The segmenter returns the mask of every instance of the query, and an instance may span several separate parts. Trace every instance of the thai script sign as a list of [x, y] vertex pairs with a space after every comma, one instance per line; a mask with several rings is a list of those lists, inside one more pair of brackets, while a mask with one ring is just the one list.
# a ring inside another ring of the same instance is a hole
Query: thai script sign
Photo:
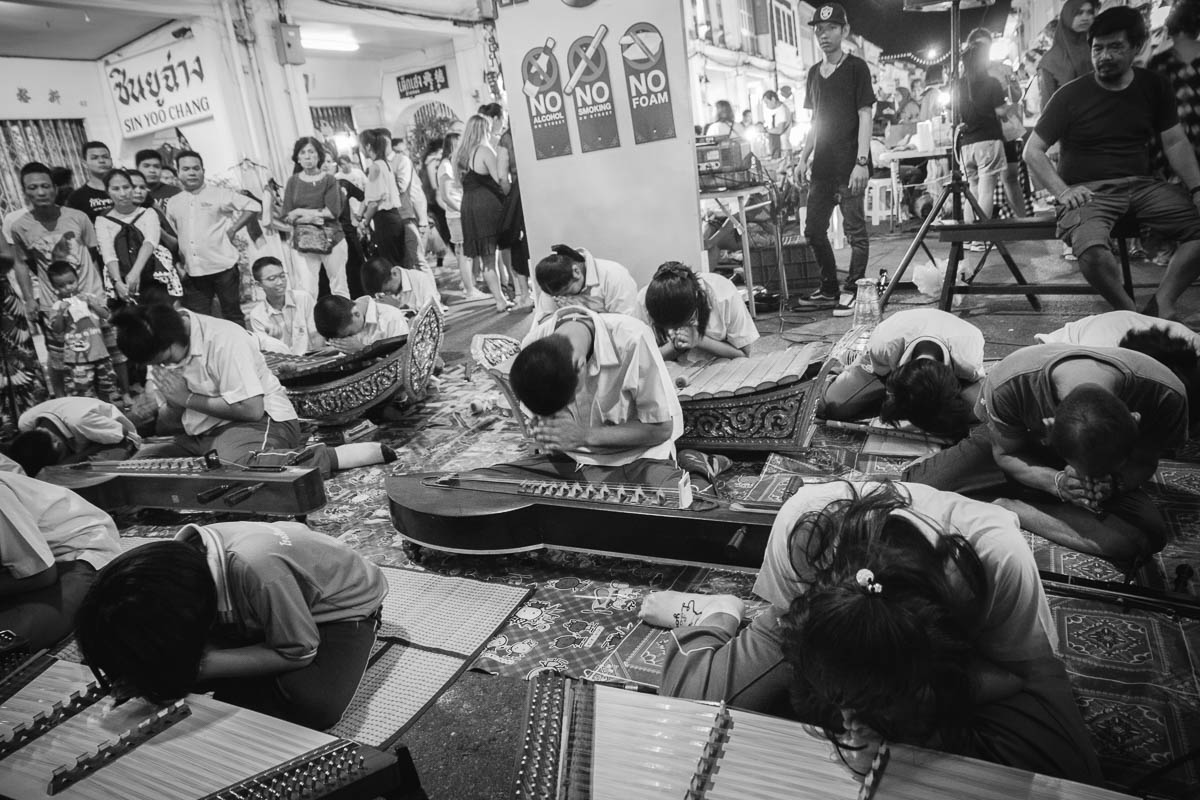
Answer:
[[417, 72], [401, 75], [396, 78], [398, 91], [401, 98], [406, 99], [429, 93], [436, 93], [449, 87], [448, 75], [446, 67], [442, 65]]
[[106, 79], [115, 103], [124, 139], [134, 137], [212, 117], [216, 103], [216, 81], [207, 71], [195, 39], [179, 42], [106, 65]]

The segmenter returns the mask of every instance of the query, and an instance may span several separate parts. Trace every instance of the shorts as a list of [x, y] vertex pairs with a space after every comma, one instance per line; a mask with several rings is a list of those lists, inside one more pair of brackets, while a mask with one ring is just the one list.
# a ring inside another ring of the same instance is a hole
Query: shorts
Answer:
[[1200, 214], [1183, 185], [1167, 183], [1151, 177], [1132, 177], [1079, 184], [1093, 190], [1093, 199], [1081, 208], [1060, 211], [1057, 223], [1057, 236], [1070, 245], [1076, 257], [1094, 246], [1108, 247], [1111, 230], [1118, 220], [1130, 212], [1136, 216], [1140, 225], [1172, 241], [1181, 242], [1200, 240]]
[[1003, 141], [998, 140], [989, 140], [963, 145], [961, 152], [961, 164], [968, 182], [973, 182], [978, 179], [980, 173], [996, 173], [1005, 170], [1007, 165]]
[[450, 233], [450, 243], [457, 245], [461, 245], [464, 238], [461, 217], [451, 217], [447, 216], [446, 222]]

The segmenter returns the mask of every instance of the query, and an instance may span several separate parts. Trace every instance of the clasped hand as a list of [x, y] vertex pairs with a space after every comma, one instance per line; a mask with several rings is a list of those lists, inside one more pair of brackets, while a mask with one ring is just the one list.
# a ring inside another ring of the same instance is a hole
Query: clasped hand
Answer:
[[858, 719], [852, 710], [842, 709], [845, 732], [839, 741], [841, 748], [841, 756], [847, 765], [855, 774], [855, 778], [861, 782], [869, 771], [874, 760], [883, 742], [882, 736]]
[[183, 376], [173, 370], [157, 368], [152, 373], [159, 392], [163, 399], [168, 405], [180, 408], [185, 408], [188, 395], [191, 393]]
[[1112, 497], [1116, 488], [1115, 480], [1112, 476], [1092, 477], [1080, 475], [1073, 467], [1067, 466], [1062, 477], [1057, 479], [1056, 486], [1065, 502], [1082, 507], [1094, 513], [1101, 512], [1101, 505]]
[[675, 350], [682, 352], [692, 349], [697, 346], [702, 338], [694, 325], [669, 330], [670, 341]]
[[566, 451], [579, 450], [587, 446], [587, 429], [565, 412], [549, 416], [535, 416], [532, 425], [532, 436], [535, 441], [549, 451]]

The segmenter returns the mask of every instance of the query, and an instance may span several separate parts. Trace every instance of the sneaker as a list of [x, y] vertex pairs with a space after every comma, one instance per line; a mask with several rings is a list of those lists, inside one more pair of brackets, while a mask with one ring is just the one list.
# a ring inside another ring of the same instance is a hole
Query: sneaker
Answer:
[[854, 293], [846, 292], [842, 292], [837, 303], [832, 312], [832, 316], [839, 317], [852, 316], [854, 312], [854, 306], [856, 297]]
[[965, 249], [970, 252], [981, 253], [986, 252], [988, 248], [988, 243], [976, 241], [965, 242]]
[[466, 293], [461, 302], [466, 303], [476, 302], [484, 300], [491, 300], [492, 298], [490, 294], [482, 292], [477, 289], [475, 289]]
[[801, 295], [795, 302], [795, 307], [831, 307], [836, 305], [838, 299], [836, 294], [832, 293], [827, 293], [819, 289], [808, 295]]

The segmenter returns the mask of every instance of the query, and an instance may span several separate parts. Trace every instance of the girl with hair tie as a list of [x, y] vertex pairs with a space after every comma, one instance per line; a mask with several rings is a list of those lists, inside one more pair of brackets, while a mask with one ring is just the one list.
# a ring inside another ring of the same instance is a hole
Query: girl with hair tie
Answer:
[[800, 719], [823, 728], [848, 766], [862, 776], [883, 740], [927, 747], [1078, 781], [1098, 783], [1102, 777], [1064, 667], [1053, 651], [1056, 633], [1034, 559], [1013, 512], [915, 483], [837, 482], [804, 486], [784, 504], [775, 520], [754, 592], [771, 605], [743, 629], [744, 604], [738, 597], [661, 592], [646, 597], [640, 614], [646, 622], [675, 629], [667, 645], [660, 694], [726, 702], [736, 707]]
[[674, 360], [689, 351], [695, 351], [700, 357], [739, 358], [749, 355], [752, 343], [759, 338], [759, 333], [736, 287], [726, 277], [713, 273], [696, 274], [690, 267], [679, 262], [666, 262], [658, 268], [650, 283], [640, 291], [635, 309], [636, 315], [653, 328], [664, 360]]

